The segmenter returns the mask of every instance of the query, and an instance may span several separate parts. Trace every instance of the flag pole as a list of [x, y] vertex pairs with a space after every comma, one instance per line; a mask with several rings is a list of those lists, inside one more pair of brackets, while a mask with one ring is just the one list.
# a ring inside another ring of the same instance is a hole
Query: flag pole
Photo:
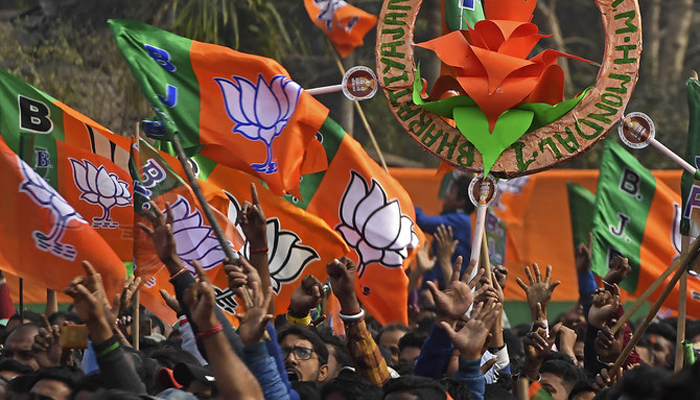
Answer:
[[[680, 278], [679, 287], [679, 300], [677, 324], [677, 334], [675, 354], [675, 359], [674, 372], [677, 372], [682, 369], [684, 365], [683, 348], [683, 342], [685, 339], [687, 300], [687, 280], [688, 274], [686, 269]], [[688, 253], [689, 237], [683, 235], [681, 244], [682, 254]]]
[[485, 271], [485, 275], [488, 279], [491, 285], [493, 284], [492, 280], [492, 276], [488, 245], [486, 230], [483, 230], [480, 262]]
[[[240, 255], [233, 252], [221, 227], [216, 219], [206, 198], [203, 193], [201, 188], [191, 168], [177, 133], [174, 133], [172, 142], [177, 153], [177, 157], [184, 169], [188, 182], [194, 193], [224, 252], [230, 263], [240, 265]], [[252, 297], [247, 286], [244, 286], [244, 301], [246, 308], [252, 307]]]
[[19, 311], [21, 322], [22, 324], [24, 321], [24, 295], [23, 291], [24, 287], [23, 278], [19, 277]]
[[631, 338], [613, 365], [608, 371], [611, 375], [615, 375], [620, 368], [655, 317], [657, 313], [680, 278], [687, 270], [696, 259], [700, 250], [700, 240], [695, 239], [688, 253], [681, 257], [680, 266], [666, 287], [652, 307], [646, 318]]
[[[373, 144], [377, 152], [378, 157], [383, 168], [389, 174], [388, 166], [387, 165], [383, 154], [379, 146], [375, 136], [362, 108], [358, 102], [354, 101], [354, 106], [359, 115], [364, 127], [368, 133]], [[345, 75], [346, 71], [336, 51], [330, 44], [327, 38], [327, 42], [329, 46], [330, 46], [334, 56], [335, 61], [342, 75]]]
[[137, 289], [133, 296], [132, 326], [133, 340], [133, 347], [137, 352], [140, 348], [140, 292], [138, 288]]
[[332, 85], [309, 89], [305, 89], [305, 91], [313, 96], [338, 92], [342, 91], [342, 86], [343, 85], [340, 84], [336, 85]]

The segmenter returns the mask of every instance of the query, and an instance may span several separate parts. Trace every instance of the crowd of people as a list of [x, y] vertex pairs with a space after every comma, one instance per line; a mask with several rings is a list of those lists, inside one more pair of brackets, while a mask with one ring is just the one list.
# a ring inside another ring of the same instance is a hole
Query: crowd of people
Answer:
[[[615, 332], [614, 326], [624, 313], [617, 284], [631, 271], [625, 258], [614, 259], [600, 286], [591, 272], [589, 247], [580, 245], [576, 253], [580, 303], [560, 316], [549, 316], [547, 306], [556, 287], [551, 266], [542, 271], [536, 263], [526, 269], [528, 281], [508, 282], [508, 268], [493, 265], [489, 275], [467, 262], [469, 234], [462, 231], [470, 209], [466, 193], [456, 185], [447, 197], [445, 215], [433, 220], [419, 212], [418, 221], [434, 233], [435, 247], [423, 249], [408, 272], [412, 297], [407, 325], [397, 323], [381, 326], [364, 310], [355, 293], [356, 265], [350, 258], [337, 259], [326, 265], [329, 286], [309, 274], [294, 291], [287, 310], [275, 310], [267, 263], [265, 217], [259, 204], [245, 203], [238, 220], [251, 245], [251, 258], [224, 264], [231, 288], [246, 305], [236, 330], [216, 304], [213, 287], [202, 267], [188, 268], [177, 255], [169, 206], [164, 213], [153, 203], [150, 224], [140, 227], [151, 236], [160, 259], [170, 273], [174, 294], [162, 291], [163, 300], [179, 315], [178, 323], [172, 327], [143, 309], [138, 318], [148, 322], [135, 350], [132, 333], [132, 299], [141, 279], [128, 278], [120, 297], [109, 300], [100, 277], [91, 264], [84, 262], [85, 274], [74, 278], [64, 292], [74, 300], [69, 311], [58, 312], [54, 295], [48, 299], [46, 314], [15, 313], [5, 284], [0, 279], [0, 312], [8, 320], [2, 331], [2, 356], [0, 360], [0, 399], [60, 400], [75, 399], [321, 399], [325, 400], [384, 399], [521, 399], [530, 398], [563, 400], [618, 399], [700, 399], [700, 364], [689, 365], [673, 374], [676, 334], [674, 321], [662, 320], [652, 323], [619, 369], [612, 367], [635, 331], [629, 322]], [[526, 292], [532, 323], [511, 327], [503, 308], [505, 288]], [[344, 335], [335, 335], [324, 319], [323, 304], [328, 295], [327, 285], [339, 302]], [[686, 338], [700, 342], [700, 324], [688, 322]], [[88, 334], [86, 349], [78, 345], [81, 331]]]

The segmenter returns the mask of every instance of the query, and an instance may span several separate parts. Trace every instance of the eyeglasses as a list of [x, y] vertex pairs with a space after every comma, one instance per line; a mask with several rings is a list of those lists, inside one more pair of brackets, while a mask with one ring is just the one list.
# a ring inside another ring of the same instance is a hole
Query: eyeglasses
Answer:
[[292, 347], [294, 348], [286, 347], [281, 348], [283, 358], [285, 361], [292, 352], [297, 360], [309, 360], [314, 352], [314, 349], [303, 347]]

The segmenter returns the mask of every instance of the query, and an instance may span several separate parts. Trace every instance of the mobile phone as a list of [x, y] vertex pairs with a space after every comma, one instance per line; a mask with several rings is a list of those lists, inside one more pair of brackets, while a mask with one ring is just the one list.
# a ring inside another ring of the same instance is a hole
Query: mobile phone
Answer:
[[66, 325], [61, 328], [61, 335], [60, 340], [62, 348], [67, 349], [86, 349], [88, 342], [88, 331], [85, 324], [80, 325]]

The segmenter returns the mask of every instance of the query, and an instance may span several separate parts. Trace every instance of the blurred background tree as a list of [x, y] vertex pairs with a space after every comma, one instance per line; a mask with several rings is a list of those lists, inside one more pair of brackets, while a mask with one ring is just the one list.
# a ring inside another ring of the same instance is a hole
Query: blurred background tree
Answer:
[[[341, 76], [333, 51], [322, 32], [308, 19], [302, 0], [275, 1], [260, 0], [4, 0], [0, 4], [0, 67], [10, 71], [118, 133], [129, 135], [139, 120], [152, 115], [115, 44], [106, 22], [107, 18], [128, 18], [142, 21], [193, 39], [216, 43], [278, 60], [302, 87], [310, 88], [340, 83]], [[675, 151], [683, 153], [687, 128], [685, 80], [700, 63], [700, 48], [695, 44], [700, 33], [694, 0], [641, 0], [644, 40], [643, 64], [639, 81], [628, 110], [648, 113], [657, 123], [657, 137]], [[534, 20], [542, 33], [554, 35], [542, 41], [542, 48], [554, 48], [597, 62], [601, 61], [604, 45], [602, 22], [594, 0], [539, 0]], [[436, 167], [439, 160], [424, 152], [404, 132], [389, 111], [385, 97], [381, 93], [362, 104], [383, 152], [398, 156], [389, 158], [402, 165]], [[330, 115], [348, 129], [370, 152], [374, 152], [363, 126], [358, 123], [352, 124], [353, 109], [340, 93], [318, 97], [331, 110]], [[440, 0], [424, 0], [415, 29], [415, 43], [440, 35]], [[566, 60], [563, 66], [567, 72], [567, 96], [571, 96], [594, 83], [599, 68], [579, 61]], [[375, 31], [371, 31], [365, 38], [365, 44], [344, 61], [345, 66], [360, 65], [374, 66]], [[671, 162], [652, 149], [633, 152], [647, 167], [654, 168], [677, 168]], [[596, 146], [592, 151], [563, 165], [570, 168], [598, 168], [602, 146]], [[438, 69], [437, 62], [430, 52], [417, 48], [415, 57], [422, 62], [424, 75], [434, 78]], [[378, 15], [382, 0], [348, 0], [353, 5]]]

